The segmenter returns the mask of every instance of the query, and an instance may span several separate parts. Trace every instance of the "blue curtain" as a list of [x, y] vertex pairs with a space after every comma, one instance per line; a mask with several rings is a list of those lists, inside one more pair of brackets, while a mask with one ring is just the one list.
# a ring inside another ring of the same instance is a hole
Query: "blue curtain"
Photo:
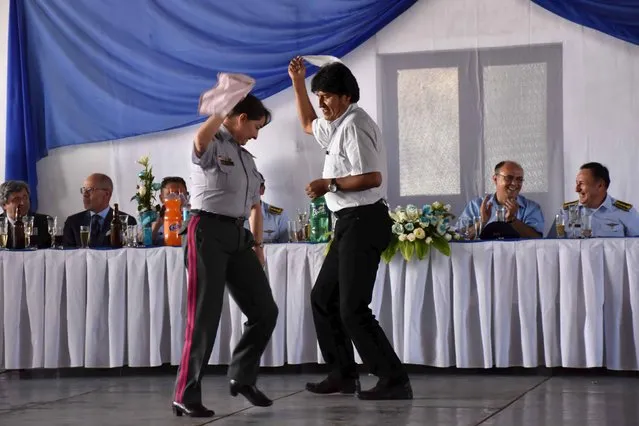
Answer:
[[11, 0], [8, 72], [6, 178], [27, 180], [32, 188], [32, 203], [37, 204], [35, 162], [46, 155], [49, 149], [67, 145], [115, 139], [180, 127], [201, 121], [196, 112], [199, 94], [213, 84], [219, 71], [246, 73], [257, 79], [255, 94], [263, 99], [289, 86], [287, 66], [290, 59], [297, 54], [329, 54], [340, 57], [354, 49], [411, 6], [417, 0], [237, 0], [229, 2], [213, 1], [144, 0]]
[[612, 36], [639, 45], [639, 0], [531, 0], [536, 4], [566, 19], [578, 24], [592, 28]]

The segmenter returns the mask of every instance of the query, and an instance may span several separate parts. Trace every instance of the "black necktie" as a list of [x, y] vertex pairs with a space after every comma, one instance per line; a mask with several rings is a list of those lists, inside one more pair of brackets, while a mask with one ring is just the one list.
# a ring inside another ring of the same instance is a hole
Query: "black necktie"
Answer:
[[95, 214], [91, 217], [90, 230], [89, 246], [93, 247], [97, 247], [101, 244], [100, 240], [101, 226], [101, 217], [97, 214]]

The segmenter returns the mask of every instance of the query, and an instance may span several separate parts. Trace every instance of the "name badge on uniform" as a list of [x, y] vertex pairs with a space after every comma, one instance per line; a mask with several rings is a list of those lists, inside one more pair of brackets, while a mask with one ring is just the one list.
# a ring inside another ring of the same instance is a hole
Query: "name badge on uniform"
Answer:
[[234, 163], [230, 157], [225, 157], [219, 154], [218, 159], [222, 165], [233, 166], [234, 166]]

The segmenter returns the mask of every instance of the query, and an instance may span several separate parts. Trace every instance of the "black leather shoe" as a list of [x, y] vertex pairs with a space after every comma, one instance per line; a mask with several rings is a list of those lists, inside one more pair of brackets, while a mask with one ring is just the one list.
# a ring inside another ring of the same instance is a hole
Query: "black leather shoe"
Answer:
[[359, 390], [360, 388], [359, 380], [355, 378], [342, 378], [338, 379], [330, 376], [320, 382], [314, 383], [306, 383], [306, 390], [316, 394], [330, 394], [335, 393], [352, 394]]
[[208, 409], [200, 403], [196, 404], [183, 403], [175, 402], [175, 400], [172, 404], [172, 409], [174, 414], [179, 417], [183, 415], [191, 417], [213, 417], [215, 414], [213, 410]]
[[360, 391], [355, 395], [362, 400], [413, 400], [413, 395], [412, 388], [408, 379], [406, 379], [399, 381], [392, 381], [384, 379], [380, 379], [376, 385], [371, 389], [367, 391]]
[[239, 383], [234, 380], [230, 380], [230, 394], [237, 397], [238, 393], [243, 395], [250, 403], [256, 406], [266, 407], [271, 406], [273, 402], [263, 393], [254, 385], [243, 385]]

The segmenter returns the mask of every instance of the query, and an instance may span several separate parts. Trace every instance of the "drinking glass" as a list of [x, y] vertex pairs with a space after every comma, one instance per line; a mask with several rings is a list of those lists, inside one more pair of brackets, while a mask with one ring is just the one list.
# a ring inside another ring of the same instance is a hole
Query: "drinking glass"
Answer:
[[31, 244], [31, 237], [34, 233], [34, 217], [32, 216], [24, 216], [23, 219], [25, 235], [25, 248], [30, 248]]
[[458, 232], [464, 240], [470, 239], [469, 238], [469, 232], [471, 224], [470, 219], [471, 218], [465, 217], [460, 217], [458, 221], [458, 226], [457, 224]]
[[475, 234], [474, 238], [475, 240], [479, 240], [482, 229], [482, 224], [481, 217], [479, 216], [474, 216], [473, 218], [474, 234]]
[[497, 206], [497, 212], [496, 210], [497, 217], [497, 221], [500, 222], [505, 222], [506, 220], [506, 207], [504, 206]]
[[292, 221], [288, 221], [288, 230], [289, 242], [298, 242], [298, 230], [299, 232], [298, 222], [295, 220], [290, 220]]
[[0, 248], [5, 249], [6, 249], [8, 238], [8, 227], [7, 216], [0, 218]]
[[90, 231], [89, 230], [89, 226], [82, 225], [81, 227], [80, 225], [80, 230], [81, 248], [88, 248]]
[[555, 219], [555, 224], [556, 234], [557, 238], [564, 238], [566, 237], [565, 226], [565, 221], [566, 223], [565, 216], [563, 210], [561, 210], [556, 214]]
[[585, 238], [588, 238], [592, 237], [592, 216], [591, 214], [583, 213], [581, 216], [581, 236]]
[[51, 238], [51, 248], [55, 248], [55, 236], [57, 225], [57, 217], [53, 217], [49, 216], [50, 217], [47, 217], [48, 228], [48, 232]]
[[61, 226], [56, 226], [54, 234], [54, 247], [58, 249], [63, 249], [63, 227]]
[[127, 247], [137, 247], [138, 245], [137, 238], [137, 234], [138, 230], [136, 225], [128, 225], [126, 228], [126, 243]]
[[568, 216], [569, 238], [578, 238], [580, 233], [577, 228], [581, 228], [580, 219], [580, 210], [578, 205], [572, 205], [569, 207]]

